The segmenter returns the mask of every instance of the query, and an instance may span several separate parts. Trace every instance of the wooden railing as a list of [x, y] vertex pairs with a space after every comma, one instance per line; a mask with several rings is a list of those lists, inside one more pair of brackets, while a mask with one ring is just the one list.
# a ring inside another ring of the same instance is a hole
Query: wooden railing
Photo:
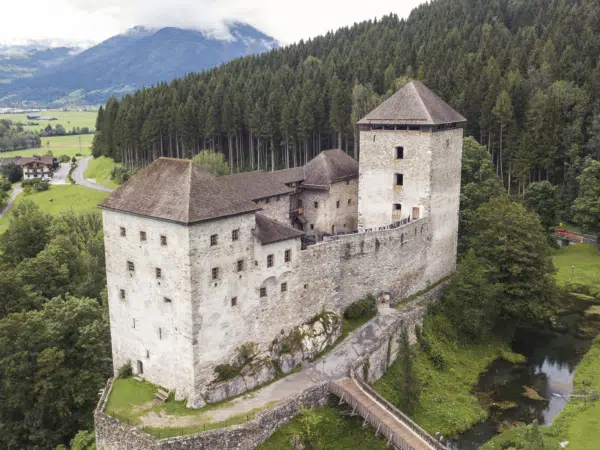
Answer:
[[407, 416], [378, 393], [366, 382], [358, 374], [353, 366], [350, 370], [351, 378], [357, 383], [360, 388], [372, 397], [394, 416], [415, 433], [421, 437], [425, 441], [433, 448], [439, 450], [447, 450], [447, 447], [437, 440]]

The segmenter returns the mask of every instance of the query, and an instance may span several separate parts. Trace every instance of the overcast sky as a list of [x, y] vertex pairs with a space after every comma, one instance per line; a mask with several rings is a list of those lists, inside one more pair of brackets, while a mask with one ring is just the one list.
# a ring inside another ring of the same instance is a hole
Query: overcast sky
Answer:
[[23, 0], [5, 2], [0, 15], [0, 42], [12, 42], [25, 39], [57, 39], [98, 42], [136, 25], [163, 26], [174, 26], [188, 28], [222, 30], [223, 22], [235, 20], [248, 23], [286, 44], [317, 35], [363, 20], [381, 16], [393, 12], [402, 17], [407, 17], [411, 10], [423, 0], [292, 0]]

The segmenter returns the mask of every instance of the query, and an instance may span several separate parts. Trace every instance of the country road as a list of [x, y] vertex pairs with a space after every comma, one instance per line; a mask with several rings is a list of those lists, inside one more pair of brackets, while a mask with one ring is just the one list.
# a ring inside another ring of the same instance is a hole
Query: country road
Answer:
[[22, 188], [20, 183], [18, 184], [14, 184], [13, 186], [13, 190], [5, 206], [1, 211], [0, 209], [0, 219], [8, 212], [11, 206], [18, 194], [22, 193]]
[[84, 178], [84, 173], [88, 166], [89, 161], [93, 156], [88, 156], [90, 157], [83, 158], [78, 161], [76, 169], [72, 172], [72, 177], [76, 184], [78, 184], [88, 188], [112, 193], [113, 189], [107, 188]]

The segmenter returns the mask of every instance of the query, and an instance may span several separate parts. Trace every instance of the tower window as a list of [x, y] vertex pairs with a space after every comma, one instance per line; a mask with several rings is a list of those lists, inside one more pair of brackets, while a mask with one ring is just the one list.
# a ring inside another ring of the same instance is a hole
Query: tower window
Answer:
[[265, 200], [265, 203], [268, 204], [270, 203], [270, 199], [268, 196]]
[[260, 297], [267, 297], [267, 289], [265, 287], [261, 287], [260, 290]]
[[313, 230], [314, 230], [314, 224], [310, 224], [310, 229]]
[[158, 332], [159, 330], [159, 340], [163, 339], [162, 338], [162, 328], [159, 327]]
[[120, 298], [121, 300], [125, 300], [126, 298], [126, 293], [124, 289], [120, 289]]
[[274, 263], [274, 255], [272, 254], [267, 256], [267, 267], [273, 267]]
[[126, 229], [124, 227], [120, 227], [120, 235], [121, 237], [125, 237], [126, 235]]
[[129, 272], [133, 272], [135, 269], [134, 263], [131, 261], [127, 261], [127, 268]]
[[285, 263], [289, 263], [291, 260], [291, 249], [286, 249], [284, 255], [284, 259]]
[[283, 282], [281, 285], [281, 292], [283, 293], [287, 292], [287, 282]]
[[161, 243], [162, 246], [166, 246], [167, 244], [167, 237], [165, 235], [161, 235], [160, 237]]
[[336, 208], [340, 208], [340, 201], [338, 201], [340, 200], [336, 201]]
[[147, 240], [147, 236], [145, 231], [140, 231], [140, 241], [145, 241]]
[[212, 246], [216, 246], [218, 242], [218, 235], [216, 234], [210, 236], [210, 245]]
[[238, 260], [237, 263], [237, 272], [240, 272], [244, 270], [244, 260]]
[[395, 203], [397, 204], [393, 204], [393, 210], [395, 211], [399, 211], [403, 208], [401, 208], [401, 204]]
[[395, 158], [398, 159], [404, 159], [404, 148], [401, 146], [399, 146], [395, 148]]
[[161, 279], [162, 277], [162, 272], [161, 268], [156, 268], [155, 271], [156, 277], [157, 279]]
[[347, 205], [350, 206], [352, 204], [352, 200], [350, 199], [348, 199]]
[[212, 268], [211, 272], [212, 280], [218, 280], [219, 276], [219, 268]]
[[231, 300], [231, 306], [233, 307], [237, 305], [237, 297], [232, 297]]
[[239, 239], [239, 229], [236, 229], [232, 231], [232, 241], [238, 241]]
[[170, 298], [164, 297], [163, 299], [164, 303], [172, 303], [172, 300]]
[[132, 318], [132, 327], [135, 328], [136, 328], [136, 319], [134, 318]]
[[316, 210], [319, 206], [319, 205], [318, 201], [315, 201], [314, 203], [314, 207]]
[[395, 186], [403, 186], [403, 174], [395, 174]]

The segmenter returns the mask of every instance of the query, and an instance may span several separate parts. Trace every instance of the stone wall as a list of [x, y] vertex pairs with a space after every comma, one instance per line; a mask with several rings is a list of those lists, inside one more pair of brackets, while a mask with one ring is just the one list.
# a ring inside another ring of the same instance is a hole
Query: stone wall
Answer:
[[[312, 190], [304, 189], [299, 195], [304, 208], [304, 216], [307, 221], [304, 231], [308, 234], [312, 232], [330, 233], [347, 232], [357, 230], [358, 198], [358, 179], [353, 179], [332, 184], [328, 190]], [[315, 202], [319, 204], [315, 208]]]
[[278, 427], [287, 423], [303, 408], [326, 405], [329, 395], [329, 382], [321, 383], [285, 400], [269, 410], [259, 413], [251, 420], [242, 424], [181, 437], [162, 439], [156, 439], [107, 415], [103, 411], [105, 399], [110, 391], [110, 381], [108, 386], [95, 414], [96, 438], [97, 450], [205, 450], [253, 449], [273, 434]]
[[291, 203], [291, 198], [289, 194], [280, 195], [254, 201], [257, 205], [261, 207], [260, 213], [272, 219], [287, 225], [291, 225], [290, 215]]

